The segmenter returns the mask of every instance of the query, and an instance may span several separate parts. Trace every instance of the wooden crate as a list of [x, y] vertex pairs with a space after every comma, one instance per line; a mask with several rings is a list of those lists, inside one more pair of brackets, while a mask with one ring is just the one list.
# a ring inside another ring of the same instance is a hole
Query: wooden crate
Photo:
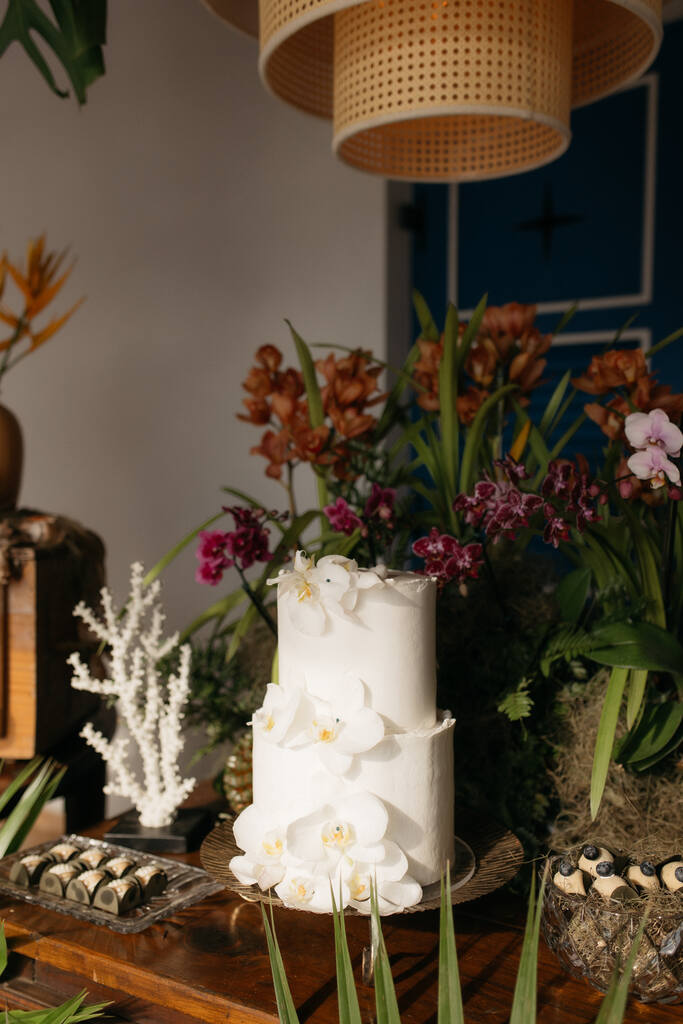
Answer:
[[[72, 614], [75, 604], [82, 599], [91, 606], [97, 602], [99, 589], [104, 579], [104, 548], [95, 535], [60, 517], [30, 517], [30, 529], [27, 537], [22, 519], [12, 522], [12, 540], [9, 546], [10, 581], [0, 587], [0, 759], [27, 759], [38, 753], [48, 753], [62, 740], [71, 735], [81, 722], [98, 708], [100, 701], [96, 695], [73, 689], [70, 684], [72, 671], [65, 661], [72, 651], [79, 650], [84, 657], [96, 657], [95, 644]], [[37, 543], [30, 541], [31, 533], [40, 538]]]

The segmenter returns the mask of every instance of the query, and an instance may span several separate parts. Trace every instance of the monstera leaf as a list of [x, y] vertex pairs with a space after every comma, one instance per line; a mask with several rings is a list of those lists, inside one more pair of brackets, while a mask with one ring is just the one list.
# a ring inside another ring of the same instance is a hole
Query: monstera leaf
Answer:
[[101, 46], [106, 42], [107, 0], [49, 0], [55, 21], [50, 18], [35, 0], [8, 0], [7, 9], [0, 28], [0, 57], [14, 41], [22, 46], [54, 92], [62, 98], [69, 94], [58, 87], [51, 69], [33, 37], [37, 34], [53, 52], [65, 69], [79, 104], [85, 104], [87, 87], [105, 72]]

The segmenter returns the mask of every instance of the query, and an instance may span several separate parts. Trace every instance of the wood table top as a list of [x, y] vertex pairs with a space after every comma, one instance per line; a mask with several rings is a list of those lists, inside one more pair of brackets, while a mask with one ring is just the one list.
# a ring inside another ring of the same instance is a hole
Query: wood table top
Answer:
[[[51, 911], [0, 896], [0, 909], [11, 951], [51, 970], [65, 972], [97, 999], [115, 992], [114, 1012], [129, 1020], [244, 1024], [278, 1019], [260, 909], [225, 890], [135, 935], [124, 935]], [[496, 895], [456, 907], [454, 917], [467, 1024], [504, 1024], [508, 1020], [522, 940], [523, 909], [512, 897]], [[280, 909], [275, 911], [275, 924], [294, 999], [301, 1020], [331, 1024], [337, 1020], [334, 944], [330, 917]], [[383, 927], [404, 1024], [434, 1024], [437, 1010], [438, 912], [427, 912], [384, 919]], [[584, 982], [568, 977], [541, 939], [539, 955], [539, 1024], [591, 1024], [597, 1013], [602, 994]], [[347, 918], [348, 937], [364, 1021], [374, 1018], [374, 991], [359, 984], [362, 949], [369, 941], [369, 924], [363, 917]], [[626, 1019], [629, 1023], [670, 1024], [681, 1021], [681, 1007], [631, 1002]], [[181, 858], [198, 865], [197, 852]]]

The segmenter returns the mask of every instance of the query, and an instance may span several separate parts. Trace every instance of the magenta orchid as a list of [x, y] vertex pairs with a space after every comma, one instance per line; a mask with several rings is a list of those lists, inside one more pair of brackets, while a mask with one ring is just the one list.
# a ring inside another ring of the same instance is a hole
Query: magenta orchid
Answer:
[[420, 538], [412, 544], [413, 554], [425, 560], [424, 574], [434, 576], [442, 587], [453, 579], [462, 584], [467, 578], [477, 578], [483, 561], [483, 546], [477, 542], [463, 545], [454, 537], [447, 534], [440, 534], [437, 528], [433, 527], [428, 536]]
[[357, 529], [363, 529], [363, 522], [353, 511], [344, 498], [338, 497], [335, 503], [325, 506], [323, 510], [330, 524], [335, 531], [350, 536]]
[[223, 508], [233, 516], [236, 528], [232, 531], [200, 531], [199, 536], [199, 544], [196, 554], [200, 564], [196, 571], [196, 581], [214, 586], [221, 580], [225, 571], [234, 566], [240, 573], [252, 566], [256, 562], [266, 562], [274, 558], [268, 547], [269, 530], [263, 525], [268, 518], [282, 518], [276, 513], [267, 513], [262, 509], [235, 506]]

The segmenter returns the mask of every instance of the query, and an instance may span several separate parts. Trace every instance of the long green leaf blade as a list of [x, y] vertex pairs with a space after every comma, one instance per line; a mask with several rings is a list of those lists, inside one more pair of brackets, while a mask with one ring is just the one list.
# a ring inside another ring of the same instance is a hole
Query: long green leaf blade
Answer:
[[504, 400], [505, 396], [518, 389], [515, 383], [508, 383], [495, 391], [481, 406], [468, 430], [461, 465], [459, 489], [461, 493], [469, 494], [474, 484], [478, 458], [481, 452], [482, 441], [488, 418], [498, 403]]
[[648, 918], [648, 911], [646, 910], [632, 944], [627, 960], [621, 973], [616, 969], [610, 982], [609, 988], [594, 1024], [622, 1024], [624, 1018], [633, 966], [640, 946]]
[[206, 529], [219, 519], [223, 517], [226, 513], [222, 511], [212, 516], [194, 529], [159, 560], [146, 575], [144, 579], [144, 585], [147, 586], [154, 581], [169, 564], [197, 537], [200, 532]]
[[268, 917], [262, 904], [261, 911], [265, 931], [269, 957], [279, 1017], [281, 1024], [298, 1024], [298, 1018], [288, 983], [275, 931], [273, 913], [271, 905], [271, 922], [268, 921]]
[[592, 772], [590, 798], [591, 819], [596, 818], [603, 795], [613, 748], [618, 718], [628, 672], [628, 668], [614, 667], [611, 673], [599, 723], [596, 739]]
[[420, 325], [422, 337], [429, 341], [438, 342], [440, 338], [440, 333], [425, 300], [419, 291], [413, 289], [413, 303]]
[[464, 1024], [464, 1016], [453, 921], [450, 893], [450, 863], [446, 872], [446, 884], [441, 877], [441, 894], [438, 993], [438, 1013], [437, 1024]]
[[346, 933], [343, 910], [338, 910], [333, 889], [332, 892], [333, 916], [335, 947], [339, 1024], [361, 1024], [361, 1017]]
[[535, 874], [532, 879], [526, 923], [509, 1024], [535, 1024], [537, 999], [537, 971], [538, 949], [541, 916], [545, 885], [545, 874], [541, 884], [537, 901], [535, 897]]
[[630, 731], [636, 720], [641, 707], [644, 696], [648, 674], [648, 669], [635, 669], [631, 671], [629, 685], [627, 704], [627, 727]]
[[[324, 424], [324, 412], [321, 394], [316, 375], [315, 366], [309, 347], [294, 328], [290, 322], [286, 320], [295, 344], [302, 372], [307, 397], [310, 423], [313, 429]], [[322, 475], [316, 474], [319, 508], [322, 509], [329, 501], [327, 486]]]
[[400, 1024], [400, 1018], [394, 985], [388, 956], [382, 933], [376, 889], [373, 883], [371, 894], [371, 912], [376, 938], [376, 956], [374, 974], [375, 999], [376, 1011], [376, 1024]]
[[451, 303], [447, 312], [444, 333], [444, 347], [439, 369], [440, 432], [443, 455], [444, 474], [447, 489], [446, 498], [450, 507], [454, 499], [459, 455], [459, 424], [456, 405], [457, 395], [457, 382], [455, 374], [455, 363], [459, 324], [457, 311]]

